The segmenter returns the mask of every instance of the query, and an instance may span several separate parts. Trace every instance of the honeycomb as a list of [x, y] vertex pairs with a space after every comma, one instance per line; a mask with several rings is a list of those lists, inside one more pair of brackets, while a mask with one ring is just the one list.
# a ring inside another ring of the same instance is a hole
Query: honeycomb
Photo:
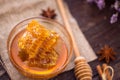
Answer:
[[28, 66], [35, 67], [49, 68], [55, 66], [58, 58], [58, 54], [54, 48], [55, 44], [56, 44], [59, 37], [59, 35], [55, 32], [51, 30], [46, 29], [45, 27], [39, 24], [40, 23], [34, 20], [30, 22], [26, 28], [26, 30], [23, 35], [19, 38], [18, 42], [19, 52], [18, 56], [20, 57], [22, 61], [26, 61]]

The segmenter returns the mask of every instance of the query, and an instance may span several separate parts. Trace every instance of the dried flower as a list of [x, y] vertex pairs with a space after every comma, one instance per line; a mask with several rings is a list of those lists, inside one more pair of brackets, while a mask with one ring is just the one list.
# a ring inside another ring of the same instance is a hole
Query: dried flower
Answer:
[[115, 58], [115, 54], [116, 54], [113, 50], [113, 48], [109, 47], [111, 46], [106, 45], [97, 53], [101, 56], [99, 58], [100, 62], [101, 60], [105, 60], [108, 64], [110, 61], [110, 60], [114, 60]]
[[104, 8], [105, 6], [105, 1], [103, 0], [87, 0], [87, 2], [92, 3], [92, 2], [95, 3], [96, 3], [96, 4], [100, 10]]
[[114, 14], [113, 14], [110, 20], [110, 22], [111, 24], [117, 22], [118, 18], [118, 13]]
[[103, 0], [95, 0], [97, 5], [100, 10], [104, 8], [105, 6], [105, 1]]
[[44, 17], [52, 19], [55, 19], [56, 15], [55, 10], [53, 9], [48, 8], [47, 10], [42, 10], [41, 16], [42, 15]]
[[114, 9], [119, 12], [120, 12], [120, 1], [116, 0], [116, 2], [114, 4]]
[[111, 0], [111, 2], [108, 0], [87, 0], [87, 2], [91, 3], [95, 3], [100, 10], [102, 10], [107, 4], [108, 3], [112, 4], [110, 5], [114, 7], [111, 7], [116, 11], [115, 14], [114, 12], [110, 19], [110, 23], [112, 24], [118, 21], [118, 16], [120, 15], [118, 15], [120, 12], [120, 0]]

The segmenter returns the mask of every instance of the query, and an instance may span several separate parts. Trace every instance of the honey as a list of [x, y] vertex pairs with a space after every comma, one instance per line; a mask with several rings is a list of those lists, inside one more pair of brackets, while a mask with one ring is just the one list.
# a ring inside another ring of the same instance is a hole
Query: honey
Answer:
[[29, 23], [26, 29], [26, 32], [19, 38], [18, 42], [18, 46], [20, 49], [19, 54], [18, 54], [20, 58], [24, 61], [26, 61], [29, 66], [38, 67], [48, 68], [53, 67], [56, 63], [58, 57], [58, 53], [55, 51], [54, 46], [55, 46], [58, 39], [59, 39], [59, 35], [55, 32], [47, 29], [43, 26], [38, 23], [40, 22], [34, 21], [33, 21]]
[[[68, 58], [68, 55], [67, 48], [62, 38], [59, 36], [53, 31], [46, 31], [45, 34], [40, 34], [36, 33], [38, 29], [33, 33], [32, 32], [34, 31], [29, 31], [32, 29], [28, 28], [30, 29], [25, 29], [19, 32], [14, 38], [11, 45], [10, 55], [13, 60], [15, 63], [16, 64], [21, 67], [21, 69], [25, 70], [28, 73], [40, 75], [48, 75], [54, 72], [55, 72], [61, 68], [66, 62]], [[32, 49], [29, 49], [32, 47], [28, 47], [32, 44], [30, 40], [31, 40], [33, 36], [28, 36], [31, 38], [25, 43], [29, 43], [31, 44], [27, 45], [26, 49], [30, 50], [28, 52], [32, 52], [31, 50], [33, 49], [34, 50], [33, 53], [30, 53], [30, 55], [25, 54], [24, 51], [22, 53], [21, 49], [25, 49], [25, 46], [21, 46], [20, 40], [22, 40], [23, 35], [28, 34], [27, 30], [34, 35], [34, 39], [36, 38], [39, 40], [35, 46], [34, 45]], [[45, 59], [48, 59], [48, 64], [46, 61], [42, 61], [42, 63], [40, 63], [40, 62], [42, 59], [40, 59], [41, 57], [38, 57], [40, 55], [39, 54], [35, 54], [38, 53], [39, 51], [42, 52], [41, 54], [46, 55], [44, 54], [42, 53], [44, 53], [46, 53], [50, 55], [48, 56], [42, 56]], [[41, 41], [40, 36], [42, 36], [42, 35], [47, 36], [49, 36], [49, 39], [44, 38], [42, 37], [42, 42], [38, 42]], [[54, 61], [50, 63], [49, 59], [48, 58], [50, 58], [49, 56], [50, 56], [54, 56], [53, 57], [51, 60]], [[37, 51], [35, 47], [39, 47], [40, 48], [38, 52], [38, 49]], [[49, 33], [53, 35], [54, 35], [54, 38], [52, 35], [52, 39], [51, 36], [50, 37]], [[39, 58], [38, 59], [39, 60], [35, 60], [37, 59], [36, 57], [37, 57]], [[42, 28], [45, 30], [47, 29]], [[37, 37], [38, 37], [40, 38], [38, 39]], [[44, 65], [43, 62], [45, 63]], [[44, 47], [43, 45], [44, 43]], [[29, 63], [28, 61], [29, 59]], [[33, 66], [32, 64], [33, 62]], [[34, 52], [35, 50], [35, 53]], [[39, 64], [41, 65], [38, 65]]]

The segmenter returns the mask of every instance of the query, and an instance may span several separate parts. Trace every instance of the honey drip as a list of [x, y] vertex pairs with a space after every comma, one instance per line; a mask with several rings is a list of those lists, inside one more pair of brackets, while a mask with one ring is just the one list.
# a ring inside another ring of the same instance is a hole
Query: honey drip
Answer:
[[22, 61], [26, 62], [28, 66], [32, 67], [36, 67], [49, 68], [55, 66], [58, 58], [58, 54], [55, 50], [54, 47], [57, 41], [57, 40], [59, 37], [57, 33], [53, 31], [47, 29], [43, 26], [39, 24], [40, 23], [34, 20], [33, 21], [29, 23], [26, 29], [26, 32], [22, 35], [23, 36], [19, 38], [18, 42], [19, 52], [18, 56], [20, 57]]

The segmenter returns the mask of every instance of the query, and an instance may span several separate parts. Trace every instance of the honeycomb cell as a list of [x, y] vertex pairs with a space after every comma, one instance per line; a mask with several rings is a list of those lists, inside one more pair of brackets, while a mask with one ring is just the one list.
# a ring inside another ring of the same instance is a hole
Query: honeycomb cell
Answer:
[[35, 67], [49, 68], [55, 66], [59, 55], [58, 54], [55, 50], [54, 47], [57, 42], [58, 38], [59, 40], [59, 35], [55, 32], [47, 29], [43, 26], [39, 24], [40, 23], [34, 20], [31, 22], [30, 22], [26, 28], [26, 30], [23, 35], [19, 38], [18, 42], [18, 46], [20, 50], [18, 55], [21, 59], [22, 61], [26, 61], [28, 65], [28, 66]]

